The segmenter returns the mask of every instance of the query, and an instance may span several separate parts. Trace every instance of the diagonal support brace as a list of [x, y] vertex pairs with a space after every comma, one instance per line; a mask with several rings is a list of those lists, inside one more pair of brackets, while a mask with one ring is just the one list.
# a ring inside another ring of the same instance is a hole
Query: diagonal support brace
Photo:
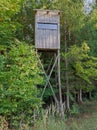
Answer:
[[44, 72], [45, 76], [47, 80], [47, 82], [42, 93], [41, 97], [42, 99], [45, 92], [47, 85], [49, 84], [50, 87], [53, 94], [53, 97], [57, 105], [57, 107], [59, 107], [59, 103], [55, 94], [52, 86], [49, 80], [50, 80], [51, 75], [55, 66], [58, 59], [59, 55], [57, 56], [53, 65], [50, 73], [48, 77], [47, 75], [42, 64], [40, 59], [39, 58], [37, 54], [37, 57], [41, 65]]

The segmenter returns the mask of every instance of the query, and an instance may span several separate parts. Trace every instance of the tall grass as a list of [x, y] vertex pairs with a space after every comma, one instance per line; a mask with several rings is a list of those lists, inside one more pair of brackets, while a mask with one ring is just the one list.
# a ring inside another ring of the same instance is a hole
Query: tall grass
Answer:
[[85, 116], [87, 117], [80, 119], [82, 118], [76, 119], [77, 118], [72, 118], [66, 121], [59, 120], [52, 117], [49, 117], [47, 120], [47, 121], [42, 120], [38, 122], [35, 128], [35, 130], [97, 130], [97, 113], [95, 114], [93, 114], [92, 117]]
[[[35, 125], [32, 127], [24, 124], [24, 125], [17, 129], [17, 130], [97, 130], [97, 112], [95, 115], [95, 113], [90, 117], [89, 118], [87, 114], [86, 117], [78, 118], [79, 119], [75, 118], [71, 118], [64, 121], [64, 120], [53, 118], [55, 117], [51, 117], [51, 116], [46, 119], [44, 119], [37, 121]], [[0, 129], [1, 130], [9, 130], [6, 126], [5, 128], [5, 124], [1, 124]], [[15, 130], [16, 130], [16, 129], [12, 129]]]
[[43, 120], [39, 122], [38, 121], [37, 128], [36, 130], [65, 130], [66, 128], [65, 122], [61, 120], [55, 119], [54, 117], [50, 117], [46, 120], [48, 121]]
[[[58, 118], [60, 117], [53, 115], [55, 114], [48, 114], [48, 112], [47, 111], [42, 113], [42, 115], [40, 119], [40, 120], [35, 119], [34, 127], [33, 125], [31, 126], [26, 125], [28, 124], [23, 124], [16, 130], [97, 130], [97, 103], [87, 103], [80, 107], [81, 109], [81, 113], [79, 114], [75, 117], [76, 116], [71, 116], [71, 117], [67, 119], [64, 116], [64, 119]], [[8, 125], [6, 121], [2, 116], [0, 119], [0, 130], [9, 130], [8, 127]], [[13, 129], [11, 130], [15, 130], [17, 129]]]

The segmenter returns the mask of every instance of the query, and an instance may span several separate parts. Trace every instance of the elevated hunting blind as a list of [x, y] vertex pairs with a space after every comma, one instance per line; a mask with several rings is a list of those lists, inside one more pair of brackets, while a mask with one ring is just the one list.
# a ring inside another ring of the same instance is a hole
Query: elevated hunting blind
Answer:
[[[48, 68], [45, 68], [39, 57], [38, 58], [39, 60], [45, 75], [46, 79], [47, 80], [42, 93], [41, 98], [43, 98], [44, 93], [48, 85], [51, 89], [53, 96], [55, 102], [62, 116], [64, 116], [64, 114], [62, 102], [62, 96], [61, 87], [60, 70], [60, 11], [45, 10], [41, 10], [37, 9], [35, 11], [35, 47], [37, 52], [45, 52], [45, 56], [47, 56], [47, 58], [44, 59], [47, 60], [48, 60], [48, 55], [47, 53], [51, 53], [52, 50], [53, 54], [52, 56], [51, 54], [50, 60], [51, 60], [49, 64], [48, 63]], [[54, 80], [56, 85], [55, 86], [59, 88], [59, 102], [58, 100], [55, 93], [53, 89], [54, 83], [52, 86], [50, 79], [53, 73], [54, 76], [54, 74], [53, 70], [56, 69], [55, 80]], [[49, 75], [48, 73], [49, 71]]]
[[55, 50], [56, 49], [60, 49], [60, 13], [59, 11], [43, 10], [34, 10], [36, 11], [35, 18], [35, 47], [38, 49], [47, 49], [45, 50], [51, 49]]

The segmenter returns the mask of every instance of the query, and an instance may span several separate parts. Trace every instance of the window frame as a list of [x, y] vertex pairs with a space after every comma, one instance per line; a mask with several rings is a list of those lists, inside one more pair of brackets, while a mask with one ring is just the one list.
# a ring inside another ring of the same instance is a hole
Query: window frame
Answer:
[[58, 30], [58, 23], [48, 23], [38, 22], [37, 24], [37, 28], [40, 29], [55, 30]]

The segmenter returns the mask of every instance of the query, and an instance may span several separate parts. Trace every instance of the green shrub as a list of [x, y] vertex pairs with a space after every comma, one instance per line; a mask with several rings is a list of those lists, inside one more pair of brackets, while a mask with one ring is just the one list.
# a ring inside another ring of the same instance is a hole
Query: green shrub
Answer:
[[70, 114], [73, 115], [77, 115], [79, 112], [79, 108], [78, 103], [77, 105], [76, 103], [72, 105], [72, 109], [70, 110]]
[[18, 124], [16, 121], [20, 122], [21, 121], [29, 122], [32, 118], [33, 113], [34, 109], [38, 109], [41, 105], [41, 101], [38, 95], [39, 95], [39, 88], [37, 91], [37, 85], [42, 84], [43, 82], [42, 72], [39, 65], [36, 54], [33, 47], [26, 44], [27, 43], [17, 41], [15, 45], [11, 46], [9, 52], [2, 56], [1, 54], [0, 57], [0, 114], [4, 115], [9, 120], [14, 124], [12, 125]]

